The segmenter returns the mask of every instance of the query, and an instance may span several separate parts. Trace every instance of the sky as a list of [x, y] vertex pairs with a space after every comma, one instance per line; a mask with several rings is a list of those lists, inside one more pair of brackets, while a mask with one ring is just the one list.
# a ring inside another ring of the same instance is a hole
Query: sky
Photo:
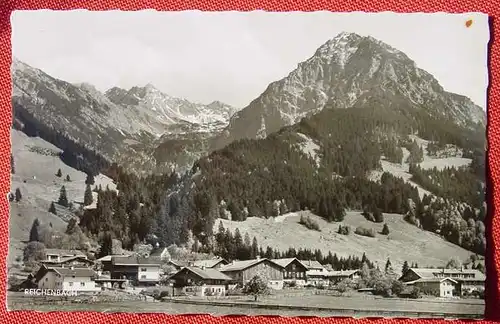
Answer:
[[[299, 63], [311, 57], [319, 46], [343, 31], [374, 37], [404, 52], [421, 68], [432, 74], [446, 90], [467, 96], [480, 106], [486, 108], [486, 91], [488, 83], [487, 61], [488, 45], [490, 36], [487, 15], [477, 13], [455, 14], [439, 13], [435, 14], [353, 13], [314, 12], [270, 13], [262, 11], [246, 12], [203, 12], [199, 11], [161, 12], [150, 10], [130, 12], [120, 11], [93, 12], [84, 10], [64, 11], [37, 10], [33, 11], [14, 11], [11, 17], [13, 55], [26, 63], [42, 70], [52, 76], [72, 83], [89, 82], [103, 92], [115, 85], [127, 89], [133, 86], [143, 86], [149, 83], [171, 96], [185, 98], [193, 102], [206, 103], [218, 100], [242, 109], [264, 91], [269, 83], [287, 76]], [[465, 22], [471, 18], [473, 24], [466, 28]]]

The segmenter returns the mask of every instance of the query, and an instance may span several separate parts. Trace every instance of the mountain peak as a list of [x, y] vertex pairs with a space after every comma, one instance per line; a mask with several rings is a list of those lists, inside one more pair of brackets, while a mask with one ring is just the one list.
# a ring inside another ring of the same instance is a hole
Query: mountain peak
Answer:
[[151, 83], [147, 83], [143, 88], [147, 91], [160, 91]]
[[328, 61], [329, 62], [334, 61], [343, 68], [347, 62], [349, 58], [358, 48], [359, 42], [363, 37], [357, 34], [353, 33], [346, 32], [342, 32], [326, 42], [318, 48], [314, 56], [315, 57], [319, 57]]

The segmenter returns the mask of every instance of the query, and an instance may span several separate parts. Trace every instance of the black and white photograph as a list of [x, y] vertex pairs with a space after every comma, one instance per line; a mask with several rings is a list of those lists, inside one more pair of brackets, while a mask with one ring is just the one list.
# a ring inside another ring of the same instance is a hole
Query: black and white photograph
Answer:
[[486, 149], [489, 26], [488, 15], [480, 13], [306, 12], [100, 11], [62, 11], [40, 10], [12, 12], [12, 95], [11, 162], [7, 310], [124, 312], [180, 314], [378, 317], [483, 319], [485, 305], [487, 216], [485, 155]]

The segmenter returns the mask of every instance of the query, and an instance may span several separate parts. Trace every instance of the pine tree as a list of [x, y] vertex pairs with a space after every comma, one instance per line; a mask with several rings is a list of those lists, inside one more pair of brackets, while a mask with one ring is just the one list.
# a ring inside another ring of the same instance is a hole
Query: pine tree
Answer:
[[90, 185], [94, 185], [95, 182], [94, 177], [91, 173], [87, 173], [87, 178], [86, 176], [85, 184]]
[[53, 213], [51, 214], [57, 215], [57, 213], [54, 202], [51, 202], [48, 212]]
[[392, 268], [392, 265], [389, 258], [388, 257], [385, 267], [385, 272], [386, 274], [389, 273]]
[[58, 169], [57, 173], [56, 174], [57, 177], [61, 177], [62, 176], [62, 172], [61, 169]]
[[71, 179], [69, 175], [66, 176], [66, 181], [69, 182], [71, 181]]
[[75, 218], [71, 218], [69, 222], [68, 223], [65, 233], [69, 235], [71, 235], [75, 232], [77, 225], [78, 227], [77, 220]]
[[15, 198], [16, 202], [18, 202], [22, 199], [22, 195], [20, 189], [18, 188], [16, 188], [15, 193]]
[[88, 185], [87, 183], [86, 188], [84, 195], [84, 206], [87, 206], [92, 204], [93, 202], [93, 196], [91, 188], [89, 184]]
[[386, 223], [385, 222], [381, 233], [381, 234], [386, 235], [390, 234], [389, 233], [389, 229]]
[[410, 269], [407, 261], [404, 261], [402, 269], [402, 275], [405, 275], [408, 270]]
[[62, 206], [67, 207], [69, 206], [69, 204], [66, 191], [65, 186], [62, 186], [60, 191], [60, 195], [58, 200], [58, 204]]
[[251, 250], [252, 250], [251, 257], [253, 259], [259, 256], [259, 249], [257, 240], [255, 236], [253, 238]]
[[40, 223], [38, 219], [39, 218], [35, 219], [33, 223], [30, 231], [29, 242], [38, 241], [40, 241], [39, 232]]

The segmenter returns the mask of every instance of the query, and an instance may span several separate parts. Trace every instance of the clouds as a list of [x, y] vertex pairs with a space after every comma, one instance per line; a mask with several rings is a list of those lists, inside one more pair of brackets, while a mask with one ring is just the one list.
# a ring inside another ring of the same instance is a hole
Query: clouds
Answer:
[[[20, 59], [56, 77], [73, 82], [90, 82], [103, 91], [115, 85], [126, 88], [151, 83], [168, 94], [203, 103], [219, 100], [242, 108], [266, 89], [268, 84], [285, 76], [302, 61], [312, 56], [319, 46], [342, 31], [354, 32], [375, 37], [404, 52], [422, 68], [433, 74], [447, 90], [468, 96], [478, 104], [485, 107], [487, 78], [486, 58], [489, 36], [487, 16], [479, 14], [450, 15], [446, 14], [419, 15], [415, 14], [338, 14], [326, 12], [307, 13], [223, 12], [204, 13], [199, 11], [179, 12], [156, 12], [151, 10], [135, 12], [108, 11], [104, 12], [39, 10], [14, 12], [12, 16], [13, 32], [13, 53]], [[472, 18], [474, 22], [470, 28], [465, 28], [465, 21]]]

